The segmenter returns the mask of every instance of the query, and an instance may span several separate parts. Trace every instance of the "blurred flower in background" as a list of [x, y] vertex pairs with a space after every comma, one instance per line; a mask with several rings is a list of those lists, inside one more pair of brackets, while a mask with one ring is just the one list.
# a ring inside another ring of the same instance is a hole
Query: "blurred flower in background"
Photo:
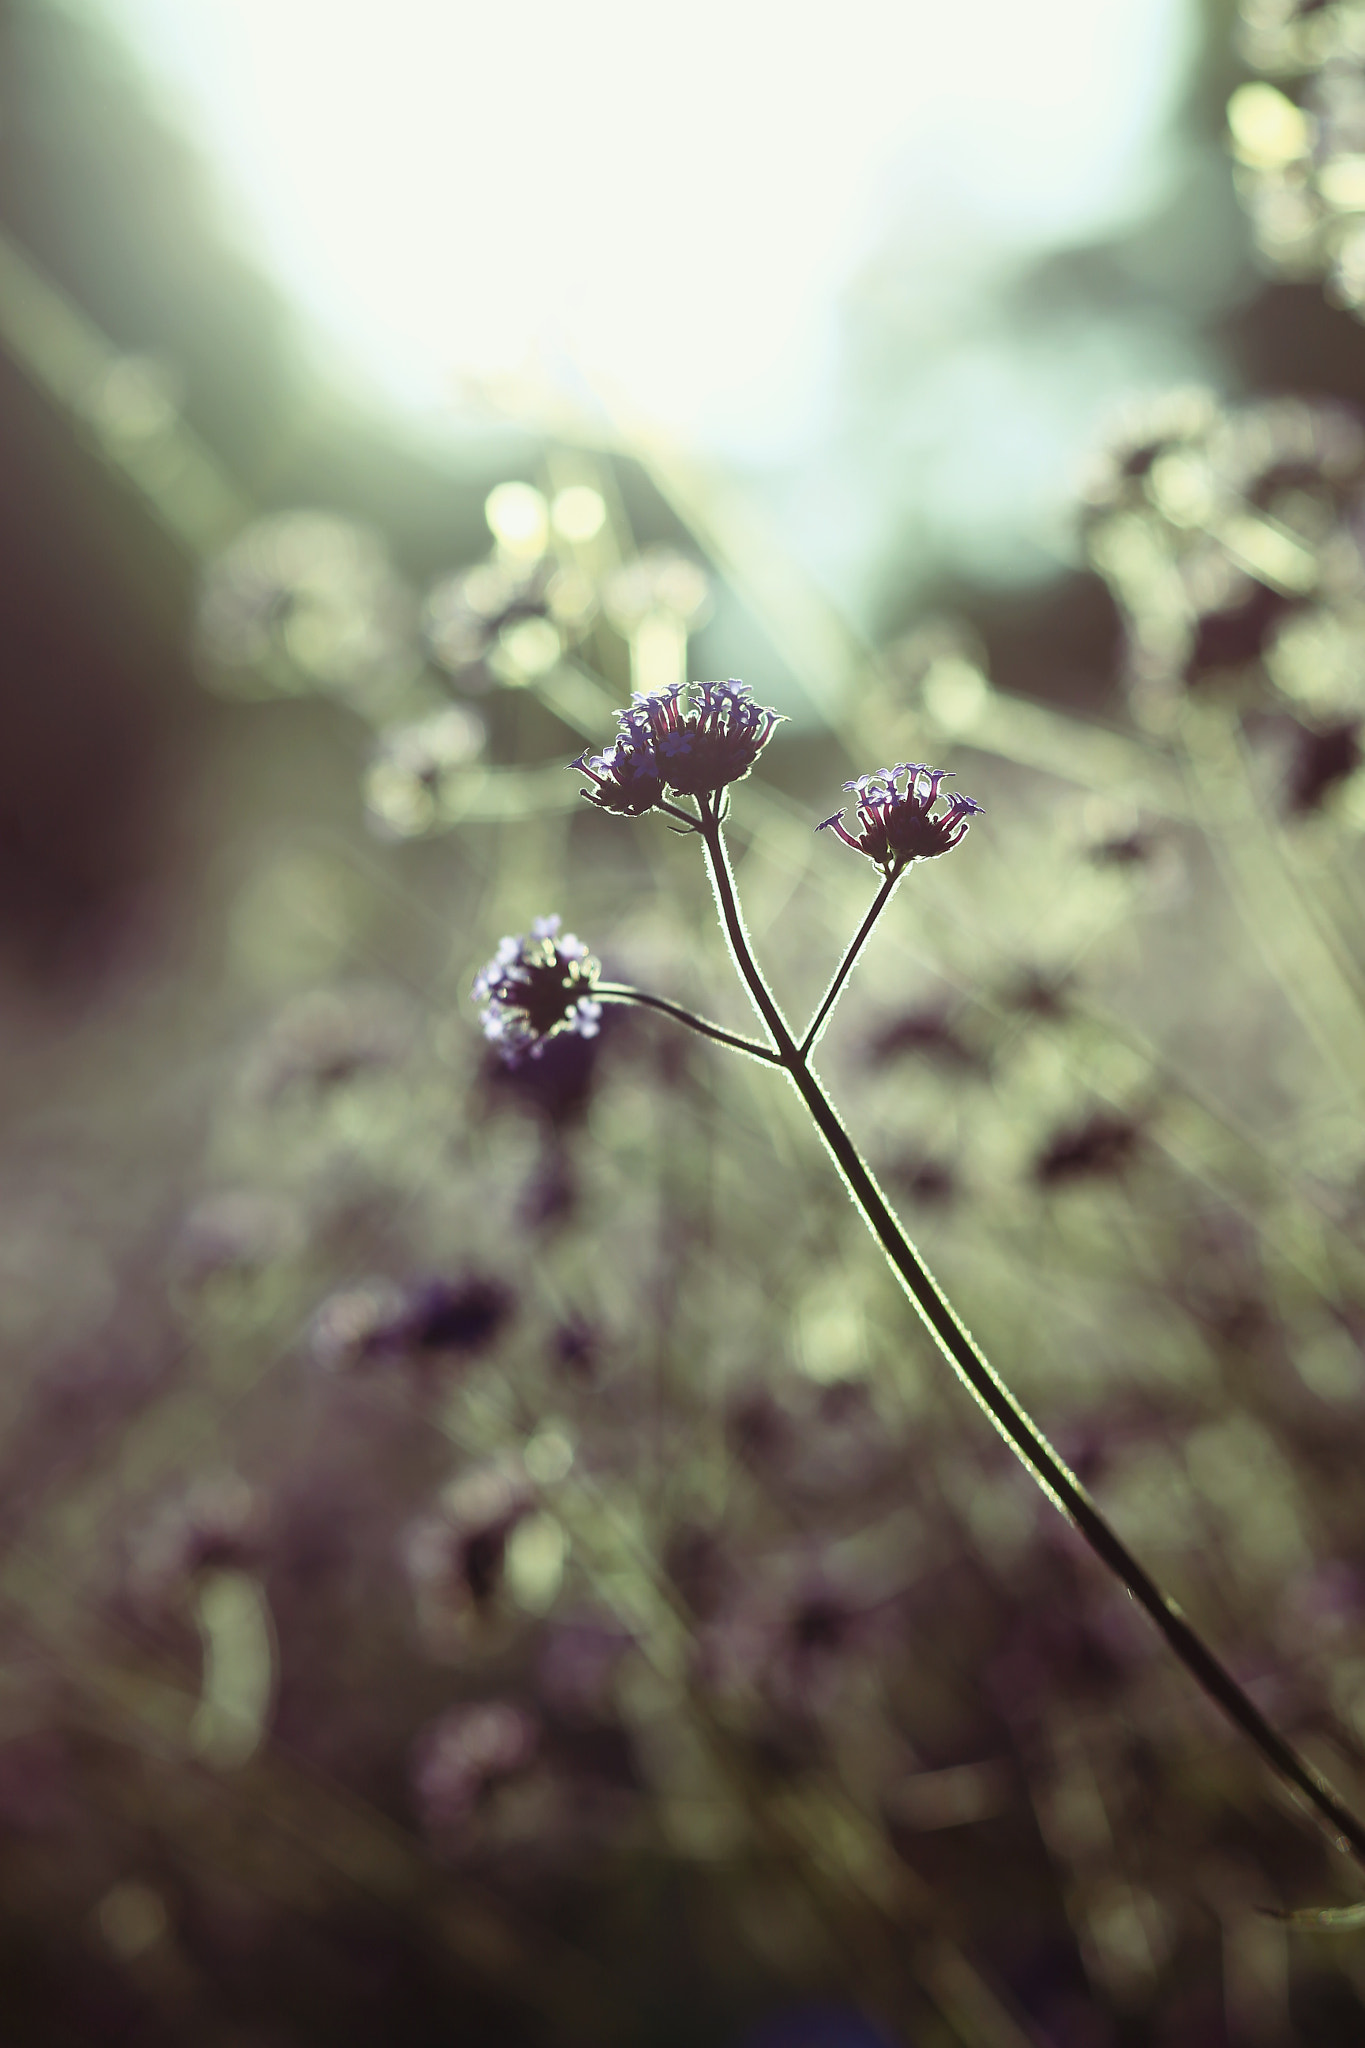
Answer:
[[1176, 684], [1198, 686], [1240, 677], [1326, 718], [1358, 707], [1360, 608], [1365, 585], [1361, 522], [1365, 466], [1365, 433], [1358, 418], [1343, 408], [1292, 400], [1224, 410], [1207, 391], [1178, 392], [1127, 423], [1098, 465], [1085, 493], [1088, 549], [1134, 622], [1132, 686], [1150, 697]]
[[469, 688], [489, 687], [489, 682], [524, 683], [555, 667], [565, 646], [581, 636], [591, 622], [599, 600], [593, 584], [572, 558], [558, 563], [551, 548], [552, 534], [562, 549], [589, 544], [602, 529], [607, 511], [599, 495], [587, 486], [571, 486], [557, 495], [552, 507], [532, 485], [511, 481], [498, 485], [486, 500], [485, 515], [497, 543], [492, 559], [437, 583], [427, 595], [424, 613], [427, 640], [436, 661]]
[[415, 656], [412, 604], [378, 534], [326, 515], [299, 512], [272, 517], [253, 524], [212, 565], [206, 577], [199, 617], [199, 638], [212, 683], [235, 694], [328, 692], [372, 714], [399, 695], [412, 675]]
[[1254, 225], [1258, 247], [1270, 266], [1293, 278], [1322, 278], [1330, 294], [1358, 313], [1365, 307], [1365, 177], [1365, 41], [1359, 9], [1351, 4], [1316, 5], [1310, 0], [1242, 0], [1240, 43], [1248, 62], [1267, 78], [1239, 86], [1228, 103], [1228, 125], [1237, 167], [1237, 187]]

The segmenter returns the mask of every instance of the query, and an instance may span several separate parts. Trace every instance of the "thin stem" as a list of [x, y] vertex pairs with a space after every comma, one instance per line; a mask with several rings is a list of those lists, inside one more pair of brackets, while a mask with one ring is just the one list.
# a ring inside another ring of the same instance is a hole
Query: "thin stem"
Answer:
[[783, 1020], [749, 946], [718, 818], [703, 806], [702, 827], [713, 883], [730, 947], [756, 1007], [772, 1033], [783, 1066], [806, 1105], [853, 1198], [938, 1347], [1043, 1490], [1144, 1609], [1195, 1681], [1253, 1744], [1272, 1768], [1305, 1797], [1339, 1849], [1347, 1849], [1365, 1867], [1365, 1827], [1330, 1785], [1277, 1732], [1118, 1535], [1025, 1410], [992, 1367], [909, 1240]]
[[756, 962], [743, 923], [715, 799], [700, 799], [701, 818], [700, 828], [707, 851], [715, 895], [735, 966], [749, 991], [752, 1002], [782, 1056], [780, 1062], [790, 1071], [803, 1064], [796, 1042]]
[[654, 807], [682, 821], [689, 831], [698, 832], [701, 828], [696, 819], [691, 813], [661, 797], [656, 799]]
[[799, 1047], [800, 1055], [805, 1058], [817, 1042], [824, 1024], [881, 912], [885, 908], [905, 870], [903, 866], [888, 873], [863, 923], [845, 953]]
[[682, 1006], [661, 997], [624, 985], [598, 982], [593, 989], [594, 998], [601, 1001], [644, 1006], [659, 1011], [699, 1033], [731, 1048], [770, 1064], [782, 1065], [781, 1057], [771, 1049], [699, 1017]]

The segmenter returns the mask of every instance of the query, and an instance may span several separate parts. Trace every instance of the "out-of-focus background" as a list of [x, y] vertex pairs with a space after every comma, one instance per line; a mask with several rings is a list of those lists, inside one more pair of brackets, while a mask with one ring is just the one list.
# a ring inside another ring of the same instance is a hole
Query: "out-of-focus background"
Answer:
[[1003, 1373], [1260, 1703], [1358, 1804], [1365, 1798], [1365, 777], [1365, 14], [1349, 0], [1132, 0], [637, 8], [248, 0], [0, 0], [0, 1350], [0, 2039], [10, 2044], [612, 2043], [625, 2048], [1202, 2048], [1359, 2042], [1365, 2025], [1361, 1938], [1274, 1917], [1353, 1903], [1360, 1885], [1200, 1698], [944, 1373], [776, 1078], [633, 1011], [512, 1071], [485, 1055], [469, 986], [500, 938], [557, 911], [612, 972], [746, 1028], [694, 847], [662, 824], [593, 813], [563, 764], [610, 733], [614, 705], [687, 676], [740, 676], [788, 718], [732, 807], [739, 876], [757, 943], [790, 1010], [811, 1006], [871, 896], [872, 872], [814, 827], [851, 776], [908, 756], [947, 766], [986, 808], [961, 849], [904, 884], [821, 1049], [822, 1072], [911, 1230]]

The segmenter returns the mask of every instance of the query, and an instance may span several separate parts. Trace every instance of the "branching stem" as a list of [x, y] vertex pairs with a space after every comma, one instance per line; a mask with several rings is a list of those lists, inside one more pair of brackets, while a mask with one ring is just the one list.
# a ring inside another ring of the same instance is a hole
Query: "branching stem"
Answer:
[[701, 829], [696, 818], [689, 812], [661, 797], [654, 803], [656, 808], [677, 819], [691, 832], [697, 832]]
[[[801, 1046], [796, 1042], [758, 966], [744, 926], [715, 798], [700, 803], [700, 826], [723, 927], [738, 970], [777, 1050], [777, 1059], [802, 1098], [859, 1209], [937, 1345], [1045, 1493], [1080, 1532], [1093, 1552], [1142, 1606], [1185, 1668], [1277, 1773], [1303, 1796], [1338, 1848], [1350, 1851], [1365, 1868], [1365, 1827], [1326, 1780], [1278, 1733], [1115, 1531], [1035, 1423], [992, 1367], [911, 1243], [811, 1069], [806, 1056], [823, 1012]], [[831, 987], [835, 996], [868, 930], [891, 890], [885, 887]]]
[[639, 1005], [661, 1012], [706, 1037], [769, 1064], [782, 1065], [781, 1057], [770, 1048], [701, 1018], [684, 1007], [669, 1000], [626, 985], [597, 982], [592, 989], [594, 998], [604, 1002]]
[[799, 1047], [800, 1056], [805, 1059], [817, 1043], [822, 1030], [863, 947], [881, 913], [888, 903], [906, 869], [902, 866], [891, 871], [887, 876], [860, 928], [845, 953]]

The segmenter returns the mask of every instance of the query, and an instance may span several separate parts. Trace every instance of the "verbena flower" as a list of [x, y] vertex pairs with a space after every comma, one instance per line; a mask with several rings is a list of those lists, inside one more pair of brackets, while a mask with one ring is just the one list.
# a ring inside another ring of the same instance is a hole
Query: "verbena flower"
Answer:
[[[843, 786], [857, 796], [855, 831], [849, 831], [840, 812], [823, 821], [816, 830], [832, 828], [845, 843], [877, 864], [888, 876], [915, 860], [939, 856], [956, 846], [968, 830], [970, 819], [984, 808], [970, 797], [956, 794], [945, 798], [946, 809], [934, 812], [945, 772], [919, 764], [903, 764], [859, 777]], [[904, 789], [899, 786], [900, 777], [906, 777]]]
[[642, 715], [634, 711], [617, 714], [622, 725], [616, 741], [600, 755], [583, 754], [569, 765], [587, 775], [597, 787], [581, 793], [600, 809], [623, 816], [639, 816], [657, 804], [664, 794], [664, 779]]
[[659, 802], [665, 791], [698, 799], [747, 776], [780, 719], [776, 712], [753, 702], [747, 686], [735, 679], [678, 685], [662, 692], [634, 695], [630, 709], [618, 713], [618, 734], [612, 746], [596, 757], [586, 753], [572, 764], [590, 777], [596, 787], [582, 793], [600, 808], [623, 815], [639, 815]]
[[561, 936], [558, 915], [536, 919], [530, 935], [504, 937], [493, 960], [474, 978], [473, 998], [484, 1007], [483, 1032], [510, 1065], [527, 1056], [537, 1058], [548, 1040], [566, 1031], [590, 1039], [599, 1033], [602, 1007], [593, 994], [601, 967], [572, 933]]

